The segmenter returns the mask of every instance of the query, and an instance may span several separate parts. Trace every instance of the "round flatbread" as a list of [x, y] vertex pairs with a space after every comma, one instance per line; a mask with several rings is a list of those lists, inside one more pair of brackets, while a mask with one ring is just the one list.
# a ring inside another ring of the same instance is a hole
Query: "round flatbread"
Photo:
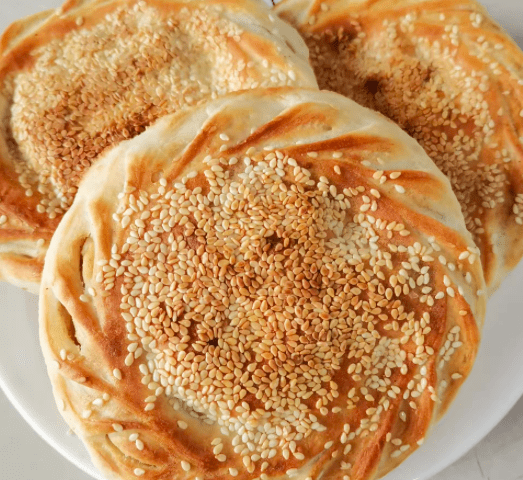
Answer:
[[489, 292], [493, 292], [523, 255], [523, 53], [510, 37], [489, 17], [485, 9], [476, 0], [363, 0], [285, 0], [276, 7], [276, 12], [300, 31], [310, 49], [311, 60], [321, 88], [338, 92], [391, 118], [416, 139], [449, 179], [462, 208], [467, 226], [480, 250]]
[[485, 306], [485, 287], [477, 248], [467, 230], [449, 182], [415, 141], [388, 119], [334, 93], [309, 90], [277, 89], [230, 95], [203, 106], [163, 118], [143, 134], [110, 150], [89, 170], [50, 245], [43, 275], [40, 308], [40, 339], [59, 408], [107, 478], [194, 479], [318, 478], [368, 480], [383, 475], [414, 451], [449, 404], [471, 368], [476, 355]]
[[34, 292], [38, 291], [43, 260], [50, 238], [63, 214], [71, 205], [82, 175], [105, 149], [141, 132], [159, 117], [232, 91], [288, 85], [317, 88], [314, 75], [307, 61], [307, 50], [303, 41], [295, 31], [271, 13], [261, 2], [253, 0], [141, 0], [71, 0], [59, 9], [38, 14], [15, 23], [6, 31], [0, 41], [0, 277]]

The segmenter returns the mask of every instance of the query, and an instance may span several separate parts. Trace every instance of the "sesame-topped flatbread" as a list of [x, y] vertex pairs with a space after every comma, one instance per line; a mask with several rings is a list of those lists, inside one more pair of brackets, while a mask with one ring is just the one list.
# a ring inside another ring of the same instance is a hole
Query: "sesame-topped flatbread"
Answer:
[[413, 452], [448, 406], [470, 370], [476, 355], [485, 308], [485, 286], [477, 248], [472, 242], [449, 182], [415, 141], [390, 120], [335, 93], [294, 89], [272, 89], [231, 95], [175, 115], [164, 117], [142, 134], [106, 152], [88, 172], [50, 245], [43, 274], [40, 302], [40, 337], [57, 404], [68, 423], [82, 440], [107, 479], [290, 479], [369, 480], [382, 476]]
[[105, 149], [139, 133], [161, 116], [231, 91], [274, 86], [296, 86], [318, 88], [307, 59], [307, 49], [299, 35], [257, 0], [69, 0], [61, 9], [41, 13], [11, 25], [0, 40], [0, 277], [34, 292], [38, 291], [43, 260], [50, 238], [63, 214], [71, 205], [82, 175]]
[[523, 53], [513, 41], [488, 15], [485, 9], [474, 0], [285, 0], [276, 7], [276, 13], [299, 29], [309, 47], [311, 59], [320, 87], [343, 94], [363, 105], [379, 111], [395, 121], [418, 141], [449, 179], [461, 205], [467, 226], [480, 250], [489, 292], [493, 292], [512, 268], [518, 263], [523, 253]]

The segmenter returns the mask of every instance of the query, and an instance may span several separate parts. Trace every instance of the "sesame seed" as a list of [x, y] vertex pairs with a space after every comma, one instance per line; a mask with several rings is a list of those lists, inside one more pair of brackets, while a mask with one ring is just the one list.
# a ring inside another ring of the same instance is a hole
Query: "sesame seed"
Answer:
[[469, 251], [464, 251], [458, 256], [459, 260], [464, 260], [469, 257], [470, 253]]

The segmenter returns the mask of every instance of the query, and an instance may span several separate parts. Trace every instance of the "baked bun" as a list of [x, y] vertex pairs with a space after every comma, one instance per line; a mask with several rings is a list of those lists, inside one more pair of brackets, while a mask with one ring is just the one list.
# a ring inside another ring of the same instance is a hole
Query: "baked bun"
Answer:
[[189, 479], [321, 478], [362, 480], [379, 477], [404, 460], [421, 443], [431, 425], [441, 416], [470, 370], [476, 354], [485, 307], [484, 283], [479, 257], [448, 181], [415, 141], [390, 120], [335, 93], [294, 89], [274, 89], [230, 95], [204, 106], [163, 118], [141, 135], [105, 153], [84, 178], [74, 202], [60, 224], [50, 246], [43, 274], [40, 307], [40, 337], [57, 403], [70, 426], [86, 444], [96, 464], [108, 478]]
[[307, 61], [307, 48], [299, 35], [257, 0], [70, 0], [60, 9], [41, 13], [12, 24], [0, 40], [0, 277], [34, 292], [38, 291], [44, 256], [51, 237], [61, 217], [71, 204], [81, 177], [101, 152], [124, 139], [137, 135], [158, 118], [186, 106], [233, 91], [262, 87], [290, 85], [317, 88], [314, 75]]
[[480, 250], [488, 288], [492, 293], [523, 255], [523, 53], [513, 41], [488, 15], [485, 9], [473, 0], [285, 0], [275, 8], [277, 13], [299, 29], [310, 49], [311, 61], [321, 88], [335, 91], [384, 114], [395, 121], [420, 143], [442, 171], [446, 174], [461, 205], [467, 226]]

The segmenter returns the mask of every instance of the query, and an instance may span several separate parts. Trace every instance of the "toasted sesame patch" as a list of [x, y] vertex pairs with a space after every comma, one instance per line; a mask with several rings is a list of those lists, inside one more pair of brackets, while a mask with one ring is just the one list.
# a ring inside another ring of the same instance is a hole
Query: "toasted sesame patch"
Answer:
[[[507, 203], [512, 210], [511, 218], [517, 225], [523, 225], [522, 194], [512, 188], [514, 178], [521, 177], [517, 166], [521, 160], [521, 153], [513, 147], [518, 141], [513, 134], [521, 129], [522, 109], [507, 111], [504, 96], [516, 91], [520, 95], [523, 82], [515, 66], [516, 59], [500, 61], [499, 52], [503, 47], [496, 27], [485, 23], [474, 2], [466, 5], [473, 11], [465, 16], [454, 4], [445, 6], [449, 14], [434, 18], [432, 9], [414, 8], [401, 15], [393, 8], [384, 8], [377, 17], [372, 10], [363, 13], [349, 4], [339, 3], [340, 14], [349, 19], [343, 27], [334, 26], [327, 20], [322, 29], [315, 25], [315, 16], [304, 17], [303, 24], [297, 26], [309, 47], [311, 60], [320, 88], [337, 92], [389, 117], [415, 138], [448, 178], [462, 208], [467, 228], [482, 251], [491, 249], [496, 243], [484, 225], [490, 218], [490, 211], [497, 210], [504, 215]], [[477, 38], [469, 38], [471, 27], [484, 29]], [[450, 16], [461, 19], [454, 24], [444, 20]], [[423, 27], [428, 21], [432, 25], [429, 36]], [[389, 179], [397, 179], [402, 172], [389, 173]], [[404, 193], [404, 186], [394, 185], [398, 193]], [[507, 121], [502, 123], [497, 120], [501, 114]], [[484, 264], [487, 271], [493, 267]]]
[[[110, 11], [91, 26], [82, 15], [71, 19], [75, 27], [30, 52], [34, 62], [30, 68], [11, 71], [7, 77], [0, 79], [0, 87], [12, 105], [6, 132], [20, 186], [28, 197], [38, 194], [37, 212], [51, 219], [60, 218], [71, 205], [83, 174], [103, 151], [115, 144], [138, 135], [158, 118], [208, 98], [215, 98], [228, 92], [261, 87], [296, 85], [304, 83], [294, 71], [289, 72], [288, 62], [258, 62], [242, 26], [211, 5], [200, 4], [190, 8], [173, 8], [169, 15], [146, 2], [137, 2], [132, 6], [121, 6]], [[124, 216], [123, 229], [129, 220]], [[97, 17], [95, 5], [92, 17]]]
[[[233, 477], [238, 465], [226, 464], [232, 451], [249, 473], [261, 474], [284, 460], [299, 464], [325, 451], [351, 471], [354, 439], [375, 435], [385, 412], [402, 404], [398, 420], [407, 423], [426, 389], [432, 395], [431, 375], [426, 365], [435, 355], [447, 358], [462, 345], [454, 333], [446, 351], [435, 353], [432, 312], [446, 302], [447, 289], [438, 296], [437, 288], [444, 280], [436, 240], [423, 238], [399, 217], [392, 219], [386, 206], [388, 189], [377, 190], [389, 171], [379, 171], [352, 187], [337, 176], [332, 152], [317, 153], [317, 163], [305, 155], [292, 158], [283, 150], [253, 147], [230, 158], [224, 153], [206, 156], [198, 173], [189, 166], [173, 184], [163, 178], [140, 189], [127, 186], [119, 198], [122, 204], [114, 219], [124, 239], [104, 262], [97, 262], [95, 276], [111, 295], [120, 295], [120, 313], [127, 332], [125, 366], [139, 374], [145, 390], [142, 406], [147, 411], [169, 404], [178, 415], [188, 415], [216, 428], [217, 435], [205, 448]], [[361, 408], [362, 418], [338, 426], [340, 415]], [[456, 275], [467, 272], [468, 257], [455, 262]], [[314, 164], [331, 161], [318, 177]], [[190, 430], [187, 421], [177, 420], [178, 428]], [[144, 447], [136, 436], [135, 448]], [[294, 466], [287, 475], [298, 474]], [[224, 136], [217, 132], [220, 146]]]

